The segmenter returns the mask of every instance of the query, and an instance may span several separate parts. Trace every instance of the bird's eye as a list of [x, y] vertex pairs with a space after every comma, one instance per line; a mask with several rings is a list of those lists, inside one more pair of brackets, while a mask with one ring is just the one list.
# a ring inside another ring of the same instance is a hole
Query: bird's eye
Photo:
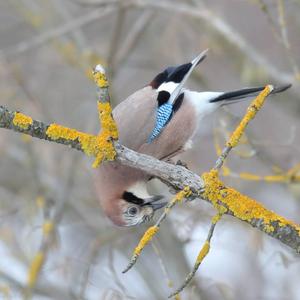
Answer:
[[135, 216], [138, 212], [138, 211], [137, 207], [133, 206], [132, 206], [130, 207], [129, 207], [127, 211], [128, 213], [128, 215], [133, 216]]

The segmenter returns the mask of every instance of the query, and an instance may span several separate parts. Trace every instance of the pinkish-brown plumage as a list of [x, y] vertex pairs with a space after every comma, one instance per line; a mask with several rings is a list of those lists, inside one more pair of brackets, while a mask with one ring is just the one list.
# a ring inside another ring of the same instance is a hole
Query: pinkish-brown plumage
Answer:
[[[210, 114], [222, 105], [233, 103], [250, 96], [256, 96], [264, 87], [249, 88], [227, 92], [198, 92], [184, 89], [183, 85], [194, 67], [205, 57], [205, 51], [190, 63], [174, 67], [170, 67], [155, 77], [151, 84], [137, 91], [117, 106], [113, 111], [113, 115], [118, 126], [120, 143], [131, 149], [141, 153], [147, 154], [162, 160], [166, 160], [186, 150], [192, 145], [199, 122], [206, 116]], [[104, 162], [97, 171], [96, 188], [100, 203], [105, 213], [117, 226], [131, 226], [139, 224], [151, 219], [155, 210], [160, 208], [165, 204], [156, 202], [162, 197], [148, 195], [146, 184], [150, 176], [141, 171], [124, 166], [116, 162]], [[160, 117], [164, 117], [163, 122], [168, 121], [166, 125], [161, 127], [154, 139], [150, 138]], [[157, 113], [158, 108], [162, 108], [164, 104], [172, 108], [171, 115], [166, 116], [162, 110], [162, 115]], [[291, 85], [285, 85], [274, 89], [272, 93], [282, 92]]]
[[[147, 140], [153, 128], [155, 120], [155, 113], [157, 105], [157, 91], [151, 87], [147, 86], [131, 95], [117, 106], [113, 111], [113, 115], [118, 126], [120, 143], [129, 148], [136, 151], [153, 156], [159, 159], [167, 159], [177, 154], [182, 150], [182, 146], [189, 140], [195, 129], [195, 122], [192, 121], [195, 117], [192, 105], [187, 101], [184, 102], [164, 129], [158, 138], [149, 144]], [[115, 224], [120, 226], [125, 225], [121, 214], [124, 204], [124, 200], [121, 200], [124, 189], [128, 188], [138, 182], [147, 182], [149, 175], [145, 174], [141, 171], [121, 165], [116, 162], [105, 162], [100, 166], [96, 176], [96, 190], [99, 197], [100, 203], [105, 213]], [[182, 119], [189, 115], [188, 121], [182, 124]]]

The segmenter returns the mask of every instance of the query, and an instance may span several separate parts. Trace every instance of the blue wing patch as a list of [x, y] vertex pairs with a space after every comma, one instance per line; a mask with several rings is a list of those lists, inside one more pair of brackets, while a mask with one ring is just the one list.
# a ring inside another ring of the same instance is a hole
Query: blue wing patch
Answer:
[[166, 103], [162, 105], [157, 109], [156, 118], [156, 122], [155, 127], [152, 132], [147, 142], [150, 143], [159, 135], [170, 119], [172, 115], [173, 111], [173, 105], [169, 103]]

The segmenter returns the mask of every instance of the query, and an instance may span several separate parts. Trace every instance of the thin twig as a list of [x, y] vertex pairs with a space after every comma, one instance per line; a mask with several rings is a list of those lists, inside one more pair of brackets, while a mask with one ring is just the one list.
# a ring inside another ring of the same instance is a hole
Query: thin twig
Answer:
[[164, 211], [161, 215], [157, 221], [154, 226], [152, 226], [145, 232], [138, 245], [135, 249], [131, 259], [127, 266], [121, 273], [125, 273], [131, 269], [134, 265], [145, 247], [153, 238], [158, 232], [161, 225], [161, 224], [167, 216], [173, 207], [179, 202], [183, 201], [183, 199], [188, 197], [192, 194], [189, 187], [185, 187], [183, 190], [176, 194], [176, 196], [168, 203], [164, 209]]
[[52, 39], [57, 38], [76, 29], [88, 24], [103, 17], [107, 16], [112, 13], [116, 9], [113, 7], [109, 7], [105, 9], [96, 9], [89, 13], [85, 15], [79, 17], [63, 25], [59, 26], [30, 39], [26, 39], [18, 44], [7, 49], [1, 50], [0, 57], [3, 56], [7, 58], [10, 58], [40, 46], [45, 43]]
[[137, 43], [143, 32], [148, 26], [154, 17], [155, 12], [147, 10], [145, 10], [139, 17], [136, 21], [132, 26], [127, 36], [120, 46], [120, 48], [116, 54], [115, 59], [115, 68], [118, 67], [124, 63], [130, 52], [131, 52], [135, 45]]
[[223, 165], [223, 164], [232, 148], [236, 147], [238, 144], [249, 122], [255, 117], [257, 113], [263, 105], [266, 98], [273, 90], [273, 86], [269, 85], [259, 95], [250, 105], [247, 110], [247, 112], [243, 118], [240, 123], [232, 134], [230, 138], [226, 144], [226, 146], [223, 150], [216, 163], [214, 169], [216, 170], [220, 170], [220, 169]]
[[236, 31], [230, 24], [225, 21], [215, 13], [204, 6], [193, 6], [179, 3], [175, 4], [169, 1], [162, 1], [156, 2], [144, 0], [131, 0], [131, 5], [141, 7], [148, 7], [170, 11], [175, 12], [181, 14], [187, 15], [194, 18], [203, 20], [209, 24], [217, 31], [221, 34], [232, 44], [237, 47], [252, 60], [259, 66], [264, 66], [264, 68], [272, 78], [282, 82], [291, 82], [298, 86], [299, 82], [295, 77], [294, 74], [287, 73], [277, 68], [271, 63], [263, 56], [249, 43], [245, 40], [243, 36]]
[[121, 37], [124, 24], [124, 23], [126, 19], [127, 7], [124, 7], [121, 2], [120, 2], [117, 14], [117, 18], [114, 30], [111, 39], [108, 54], [107, 64], [109, 67], [109, 77], [112, 81], [115, 69], [115, 57], [121, 42]]
[[167, 283], [168, 287], [172, 287], [173, 285], [173, 283], [171, 279], [167, 269], [161, 256], [161, 254], [158, 245], [156, 245], [156, 241], [154, 239], [151, 243], [151, 245], [153, 249], [155, 254], [156, 254], [160, 267], [165, 278]]
[[188, 275], [185, 280], [183, 284], [171, 294], [167, 297], [170, 298], [180, 293], [189, 283], [192, 280], [196, 273], [199, 267], [206, 256], [209, 252], [210, 248], [210, 242], [214, 232], [215, 227], [217, 222], [221, 219], [222, 215], [219, 211], [212, 219], [210, 228], [205, 242], [199, 253], [194, 266], [192, 270]]
[[26, 289], [24, 291], [25, 298], [31, 298], [32, 292], [34, 289], [40, 272], [47, 259], [48, 252], [53, 242], [55, 236], [55, 232], [58, 225], [62, 220], [66, 205], [70, 198], [69, 195], [73, 185], [77, 167], [79, 161], [77, 156], [77, 158], [72, 160], [66, 184], [58, 202], [57, 203], [56, 208], [54, 214], [52, 218], [46, 219], [43, 225], [43, 236], [41, 244], [31, 263], [28, 273], [28, 280]]

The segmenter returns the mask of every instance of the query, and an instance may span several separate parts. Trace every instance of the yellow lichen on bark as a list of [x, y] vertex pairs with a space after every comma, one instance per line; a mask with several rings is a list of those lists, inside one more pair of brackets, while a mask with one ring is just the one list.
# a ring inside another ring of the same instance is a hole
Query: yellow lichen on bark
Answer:
[[269, 85], [265, 87], [265, 88], [253, 101], [249, 107], [248, 106], [247, 112], [243, 118], [238, 126], [232, 134], [229, 140], [227, 141], [226, 146], [229, 147], [235, 147], [238, 143], [246, 127], [250, 121], [254, 118], [257, 113], [261, 108], [267, 96], [272, 92], [273, 88], [273, 86]]
[[53, 140], [57, 140], [61, 138], [70, 141], [75, 141], [77, 138], [82, 148], [83, 152], [89, 156], [96, 155], [97, 152], [98, 154], [97, 140], [97, 136], [92, 135], [85, 133], [77, 131], [77, 130], [66, 127], [54, 123], [50, 125], [49, 126], [46, 132], [47, 136]]
[[97, 136], [92, 135], [77, 131], [77, 130], [66, 127], [56, 124], [51, 124], [48, 128], [46, 132], [47, 136], [53, 140], [57, 140], [61, 138], [66, 140], [73, 141], [78, 140], [82, 148], [83, 152], [89, 156], [95, 156], [96, 158], [93, 164], [93, 167], [98, 167], [100, 163], [104, 160], [114, 160], [116, 153], [112, 140], [117, 139], [118, 137], [118, 133], [117, 126], [111, 115], [112, 111], [109, 103], [102, 103], [98, 102], [98, 108], [99, 116], [101, 124], [101, 133]]
[[101, 131], [97, 138], [97, 147], [102, 150], [97, 153], [93, 166], [95, 168], [99, 166], [104, 159], [109, 160], [115, 160], [116, 152], [112, 141], [118, 139], [118, 132], [117, 125], [112, 116], [112, 110], [110, 104], [107, 102], [102, 103], [98, 101], [98, 108], [99, 118], [101, 125]]
[[195, 263], [197, 265], [201, 264], [201, 263], [208, 253], [210, 249], [210, 243], [207, 241], [206, 241], [203, 246], [198, 255]]
[[98, 109], [100, 122], [101, 124], [102, 132], [107, 132], [111, 138], [116, 139], [118, 139], [118, 132], [117, 125], [113, 118], [112, 117], [112, 109], [109, 103], [107, 102], [104, 103], [98, 102]]
[[212, 224], [216, 224], [221, 218], [223, 214], [227, 212], [227, 209], [221, 206], [218, 209], [219, 212], [212, 218]]
[[192, 192], [190, 188], [190, 187], [187, 186], [182, 190], [176, 194], [172, 201], [177, 202], [182, 202], [183, 200], [184, 199], [190, 196]]
[[218, 172], [215, 170], [211, 170], [211, 171], [202, 175], [202, 179], [204, 180], [205, 188], [204, 192], [201, 196], [209, 201], [213, 204], [216, 209], [222, 205], [228, 209], [234, 216], [241, 220], [247, 221], [249, 222], [257, 220], [261, 220], [265, 232], [270, 232], [274, 231], [274, 223], [281, 227], [286, 226], [291, 226], [297, 230], [300, 234], [300, 226], [293, 222], [286, 219], [267, 209], [262, 205], [256, 201], [247, 196], [243, 195], [237, 191], [232, 188], [226, 187], [223, 182], [222, 183], [218, 177]]
[[33, 259], [30, 267], [28, 272], [28, 276], [27, 281], [29, 289], [30, 288], [34, 287], [37, 280], [37, 278], [43, 263], [45, 258], [44, 254], [41, 252], [37, 252], [37, 253]]
[[107, 88], [108, 86], [108, 81], [106, 76], [104, 72], [102, 72], [95, 70], [93, 73], [93, 77], [96, 84], [99, 88]]
[[191, 187], [186, 186], [186, 187], [175, 195], [169, 203], [165, 208], [164, 211], [167, 215], [168, 214], [173, 206], [180, 202], [181, 202], [186, 198], [190, 196], [192, 192], [190, 188]]
[[24, 114], [17, 112], [16, 112], [13, 119], [13, 123], [16, 127], [17, 126], [22, 129], [27, 130], [29, 127], [33, 122], [32, 118]]
[[144, 234], [140, 241], [139, 242], [138, 246], [135, 248], [134, 253], [135, 256], [139, 255], [145, 246], [151, 241], [153, 237], [157, 232], [159, 229], [159, 227], [157, 226], [151, 226]]

